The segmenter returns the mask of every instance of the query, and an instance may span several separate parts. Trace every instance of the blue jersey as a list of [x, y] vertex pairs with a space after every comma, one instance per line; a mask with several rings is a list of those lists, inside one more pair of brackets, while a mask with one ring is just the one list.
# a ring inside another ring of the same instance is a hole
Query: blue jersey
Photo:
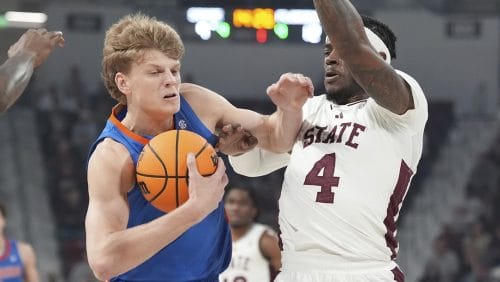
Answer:
[[13, 240], [5, 240], [5, 245], [3, 254], [0, 254], [0, 281], [5, 282], [24, 282], [24, 269], [23, 264], [18, 249], [17, 242]]
[[[112, 279], [113, 282], [122, 281], [174, 282], [187, 281], [205, 281], [209, 282], [218, 281], [218, 275], [227, 268], [231, 258], [231, 241], [230, 230], [225, 215], [222, 200], [218, 207], [201, 222], [193, 226], [172, 242], [166, 246], [153, 256], [135, 268]], [[124, 145], [128, 150], [134, 163], [137, 164], [138, 157], [146, 143], [153, 137], [149, 136], [140, 136], [130, 131], [120, 122], [126, 114], [126, 107], [115, 107], [103, 131], [91, 147], [90, 153], [91, 155], [98, 143], [105, 138], [110, 138]], [[132, 190], [127, 193], [130, 212], [127, 228], [132, 227], [149, 222], [165, 214], [152, 206], [142, 195], [136, 182]], [[202, 136], [214, 146], [218, 141], [217, 137], [201, 122], [185, 99], [181, 95], [181, 104], [180, 111], [174, 115], [174, 128], [190, 130]]]

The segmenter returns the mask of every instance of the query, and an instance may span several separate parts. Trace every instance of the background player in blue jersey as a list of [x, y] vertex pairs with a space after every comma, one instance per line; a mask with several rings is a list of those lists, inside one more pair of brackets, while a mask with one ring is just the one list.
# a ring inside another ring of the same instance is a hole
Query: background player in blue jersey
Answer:
[[9, 240], [6, 236], [5, 232], [6, 222], [6, 207], [0, 202], [0, 281], [5, 282], [38, 282], [39, 280], [36, 265], [36, 256], [31, 246], [24, 242], [13, 240]]
[[11, 46], [8, 51], [8, 58], [0, 67], [0, 112], [5, 112], [21, 95], [28, 84], [35, 68], [44, 62], [56, 46], [62, 47], [64, 44], [64, 39], [61, 32], [55, 31], [48, 32], [46, 29], [29, 29], [20, 37], [18, 41]]
[[150, 205], [141, 195], [135, 180], [135, 165], [139, 154], [148, 140], [159, 133], [176, 128], [191, 130], [203, 136], [214, 146], [218, 137], [213, 134], [225, 125], [239, 123], [259, 139], [259, 146], [272, 151], [285, 152], [289, 150], [302, 120], [302, 105], [313, 92], [312, 81], [299, 74], [284, 74], [279, 81], [268, 88], [269, 97], [277, 106], [277, 111], [268, 117], [247, 110], [237, 109], [221, 96], [205, 88], [192, 84], [180, 84], [180, 61], [185, 49], [179, 36], [168, 24], [140, 14], [123, 17], [107, 31], [103, 53], [103, 76], [108, 92], [120, 103], [114, 109], [103, 131], [91, 148], [88, 166], [89, 205], [86, 218], [87, 253], [90, 265], [97, 277], [102, 280], [125, 281], [218, 281], [218, 275], [228, 266], [231, 256], [231, 240], [229, 228], [225, 218], [222, 198], [227, 179], [222, 159], [216, 172], [211, 177], [201, 177], [198, 173], [192, 156], [188, 158], [189, 180], [189, 200], [171, 213], [164, 214]]

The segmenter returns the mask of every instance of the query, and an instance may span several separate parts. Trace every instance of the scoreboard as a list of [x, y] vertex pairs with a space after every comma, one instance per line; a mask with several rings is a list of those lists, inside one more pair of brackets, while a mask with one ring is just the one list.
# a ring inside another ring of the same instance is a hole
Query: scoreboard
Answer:
[[269, 42], [282, 41], [286, 41], [303, 42], [312, 44], [316, 44], [321, 42], [323, 32], [315, 9], [291, 9], [264, 7], [208, 7], [204, 7], [190, 7], [186, 9], [186, 20], [193, 25], [194, 30], [197, 36], [203, 40], [252, 40], [261, 44]]

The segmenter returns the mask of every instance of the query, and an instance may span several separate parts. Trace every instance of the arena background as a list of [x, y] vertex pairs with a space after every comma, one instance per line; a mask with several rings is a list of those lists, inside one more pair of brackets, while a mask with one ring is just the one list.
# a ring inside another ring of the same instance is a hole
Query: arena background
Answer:
[[[245, 26], [237, 29], [235, 11], [253, 11], [261, 7], [276, 14], [278, 10], [313, 9], [312, 1], [298, 0], [268, 1], [264, 0], [186, 1], [160, 0], [100, 1], [0, 0], [0, 62], [5, 61], [8, 48], [25, 31], [26, 23], [10, 22], [4, 17], [8, 11], [41, 12], [47, 14], [47, 21], [39, 25], [51, 30], [63, 30], [67, 46], [54, 52], [42, 67], [37, 70], [22, 100], [0, 118], [0, 154], [3, 159], [0, 165], [0, 200], [6, 203], [9, 211], [8, 235], [32, 243], [37, 254], [42, 281], [79, 281], [77, 269], [85, 269], [83, 221], [87, 203], [85, 160], [88, 147], [102, 127], [113, 103], [103, 88], [100, 78], [100, 63], [104, 33], [111, 23], [127, 13], [140, 11], [170, 23], [181, 33], [186, 45], [186, 53], [182, 63], [183, 80], [196, 82], [222, 94], [235, 104], [270, 113], [273, 109], [265, 94], [266, 87], [285, 72], [299, 72], [312, 77], [318, 95], [322, 89], [323, 34], [319, 43], [305, 42], [302, 35], [318, 31], [314, 29], [304, 31], [306, 13], [298, 17], [300, 25], [287, 24], [288, 36], [281, 40], [273, 29], [257, 30], [259, 19], [255, 18]], [[359, 11], [377, 17], [389, 25], [398, 37], [395, 67], [413, 75], [421, 83], [429, 102], [429, 121], [426, 129], [424, 154], [402, 210], [398, 231], [400, 250], [398, 260], [409, 281], [500, 281], [500, 128], [499, 119], [500, 75], [500, 0], [352, 0]], [[258, 192], [260, 221], [277, 228], [277, 202], [283, 170], [261, 178], [245, 178], [231, 173], [231, 185], [252, 185]], [[203, 40], [195, 24], [187, 20], [187, 10], [193, 8], [220, 8], [230, 29], [229, 35], [218, 30], [208, 31], [211, 39]]]

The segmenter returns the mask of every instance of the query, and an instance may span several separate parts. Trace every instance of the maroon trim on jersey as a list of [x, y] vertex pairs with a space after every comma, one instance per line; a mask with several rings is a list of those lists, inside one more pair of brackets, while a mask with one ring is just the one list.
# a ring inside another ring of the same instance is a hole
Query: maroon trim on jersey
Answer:
[[390, 271], [393, 273], [394, 277], [394, 281], [400, 282], [404, 282], [405, 280], [403, 272], [397, 267], [396, 267]]
[[4, 240], [4, 251], [2, 255], [0, 256], [0, 260], [4, 260], [5, 259], [10, 255], [11, 249], [11, 245], [9, 240], [5, 239]]
[[391, 194], [389, 205], [388, 205], [386, 218], [384, 220], [384, 224], [387, 229], [387, 233], [385, 234], [386, 244], [390, 249], [392, 253], [391, 260], [395, 259], [397, 255], [396, 250], [398, 243], [395, 237], [396, 229], [396, 218], [399, 213], [399, 207], [403, 200], [409, 185], [413, 172], [406, 163], [402, 159], [398, 179], [392, 195]]

